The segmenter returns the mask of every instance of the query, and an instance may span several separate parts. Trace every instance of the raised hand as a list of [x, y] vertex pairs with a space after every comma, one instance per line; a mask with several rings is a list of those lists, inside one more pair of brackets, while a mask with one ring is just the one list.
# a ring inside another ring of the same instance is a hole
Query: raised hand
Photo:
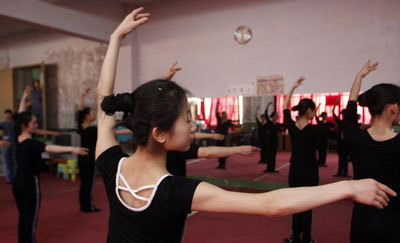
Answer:
[[29, 86], [26, 86], [23, 92], [22, 98], [20, 99], [25, 99], [30, 95], [33, 90], [33, 88]]
[[240, 154], [247, 156], [253, 156], [255, 153], [260, 151], [261, 149], [257, 147], [248, 145], [244, 145], [240, 146]]
[[90, 88], [86, 88], [81, 94], [83, 96], [87, 95], [90, 90]]
[[273, 102], [272, 101], [267, 104], [267, 108], [271, 105], [272, 105]]
[[145, 8], [141, 7], [134, 10], [129, 14], [124, 19], [117, 28], [114, 33], [123, 38], [139, 26], [143, 24], [149, 20], [150, 14], [148, 13], [142, 13], [142, 12]]
[[396, 192], [395, 192], [387, 186], [380, 183], [375, 180], [371, 179], [365, 179], [361, 180], [350, 181], [352, 184], [353, 196], [350, 198], [354, 201], [371, 206], [373, 206], [381, 209], [388, 205], [389, 200], [388, 195], [392, 196], [396, 196]]
[[295, 83], [293, 86], [294, 89], [298, 88], [301, 84], [302, 86], [302, 84], [305, 79], [305, 77], [301, 76]]
[[370, 60], [367, 61], [367, 62], [362, 68], [358, 74], [359, 77], [363, 78], [367, 75], [372, 71], [376, 70], [378, 66], [378, 64], [380, 63], [376, 62], [372, 64]]
[[169, 69], [167, 73], [164, 77], [164, 79], [169, 80], [171, 80], [176, 73], [181, 70], [183, 69], [181, 67], [177, 67], [175, 66], [179, 63], [176, 61]]

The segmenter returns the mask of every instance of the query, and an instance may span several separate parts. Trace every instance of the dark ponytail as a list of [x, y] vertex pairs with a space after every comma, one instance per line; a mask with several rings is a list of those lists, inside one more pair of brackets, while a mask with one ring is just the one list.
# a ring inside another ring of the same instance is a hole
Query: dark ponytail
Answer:
[[133, 136], [134, 144], [143, 146], [147, 144], [148, 138], [151, 128], [156, 127], [163, 130], [168, 130], [172, 128], [174, 123], [178, 118], [181, 113], [186, 101], [186, 94], [189, 92], [175, 83], [176, 82], [160, 79], [145, 83], [140, 86], [133, 92], [107, 96], [103, 100], [101, 104], [102, 110], [108, 115], [113, 115], [116, 111], [120, 111], [124, 113], [122, 124], [133, 132]]
[[374, 86], [359, 96], [358, 99], [359, 104], [364, 107], [368, 107], [369, 110], [372, 116], [381, 115], [386, 105], [391, 104], [400, 104], [400, 87], [392, 84], [383, 83]]
[[299, 104], [293, 107], [292, 108], [293, 111], [297, 111], [300, 113], [297, 115], [302, 116], [303, 116], [310, 107], [312, 109], [310, 110], [315, 110], [316, 108], [315, 104], [311, 99], [305, 98], [301, 100], [300, 100]]

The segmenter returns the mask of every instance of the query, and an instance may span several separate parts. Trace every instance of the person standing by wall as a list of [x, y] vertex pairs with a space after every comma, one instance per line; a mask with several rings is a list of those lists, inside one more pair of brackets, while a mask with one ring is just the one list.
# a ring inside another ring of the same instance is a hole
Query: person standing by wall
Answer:
[[5, 121], [0, 123], [0, 129], [3, 130], [3, 136], [2, 140], [10, 143], [9, 146], [2, 147], [2, 154], [4, 165], [5, 171], [5, 175], [6, 183], [11, 184], [16, 174], [17, 168], [17, 163], [15, 157], [15, 124], [13, 118], [13, 114], [10, 109], [6, 109], [4, 112], [5, 117]]

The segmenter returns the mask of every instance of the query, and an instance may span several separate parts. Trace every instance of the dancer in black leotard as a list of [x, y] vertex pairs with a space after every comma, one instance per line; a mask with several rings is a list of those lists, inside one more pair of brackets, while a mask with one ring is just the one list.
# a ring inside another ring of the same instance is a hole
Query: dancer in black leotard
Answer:
[[[337, 125], [336, 132], [337, 145], [338, 161], [338, 172], [333, 176], [341, 176], [348, 177], [348, 172], [349, 152], [349, 146], [344, 139], [343, 128], [344, 130], [343, 123], [343, 122], [335, 113], [336, 108], [340, 100], [337, 100], [333, 108], [333, 116]], [[343, 109], [341, 112], [342, 115], [344, 118], [346, 109]]]
[[258, 145], [260, 148], [261, 149], [260, 154], [260, 160], [258, 163], [262, 164], [266, 164], [267, 158], [266, 138], [266, 123], [265, 114], [262, 114], [261, 117], [261, 122], [258, 118], [258, 112], [260, 108], [261, 107], [257, 106], [256, 111], [256, 118], [258, 137]]
[[83, 106], [84, 102], [84, 98], [91, 89], [87, 88], [81, 94], [78, 103], [78, 133], [80, 134], [81, 142], [81, 146], [90, 150], [88, 156], [78, 156], [78, 162], [80, 181], [80, 186], [79, 197], [80, 207], [81, 211], [86, 212], [97, 212], [101, 209], [96, 208], [93, 203], [93, 190], [95, 179], [95, 149], [97, 138], [97, 127], [92, 125], [92, 123], [96, 118], [94, 110], [92, 108]]
[[[353, 161], [354, 175], [354, 179], [373, 178], [390, 186], [398, 193], [400, 193], [400, 134], [395, 133], [392, 129], [394, 124], [399, 124], [400, 118], [400, 87], [393, 84], [379, 84], [374, 86], [359, 96], [360, 89], [363, 78], [369, 73], [377, 68], [378, 63], [371, 64], [369, 60], [357, 75], [351, 88], [349, 100], [344, 118], [344, 137], [349, 143]], [[399, 242], [398, 229], [399, 231], [400, 207], [400, 197], [390, 197], [390, 201], [387, 207], [383, 210], [379, 210], [373, 207], [355, 203], [352, 216], [350, 237], [352, 243], [377, 242]], [[367, 130], [359, 128], [357, 122], [357, 99], [361, 106], [368, 107], [372, 117], [372, 126]]]
[[279, 118], [279, 114], [275, 111], [274, 110], [271, 114], [267, 114], [270, 112], [268, 112], [269, 108], [272, 103], [271, 101], [267, 106], [264, 115], [266, 119], [266, 127], [265, 131], [266, 135], [266, 149], [267, 167], [265, 171], [264, 169], [264, 172], [269, 173], [274, 173], [279, 172], [275, 170], [276, 162], [276, 158], [278, 147], [279, 142], [278, 137], [278, 132], [282, 130], [284, 126], [284, 125], [277, 122]]
[[[292, 121], [289, 105], [291, 97], [295, 89], [301, 85], [304, 79], [303, 77], [300, 77], [291, 89], [286, 97], [284, 104], [284, 123], [289, 132], [292, 145], [292, 151], [290, 160], [289, 183], [289, 187], [315, 186], [319, 184], [319, 171], [316, 155], [316, 149], [319, 133], [319, 127], [308, 122], [315, 116], [316, 108], [315, 103], [310, 99], [302, 99], [297, 106], [292, 107], [292, 111], [298, 111], [298, 118], [296, 122]], [[312, 210], [292, 215], [292, 233], [291, 242], [295, 243], [300, 242], [312, 242]]]
[[317, 145], [318, 157], [318, 162], [319, 166], [323, 167], [327, 167], [326, 162], [328, 147], [329, 138], [331, 138], [335, 136], [335, 135], [331, 129], [334, 127], [334, 124], [328, 121], [328, 117], [326, 112], [322, 112], [319, 117], [317, 116], [315, 117], [317, 122], [320, 129], [319, 137]]
[[19, 213], [18, 230], [18, 242], [35, 242], [35, 232], [38, 213], [40, 205], [40, 193], [39, 168], [41, 164], [41, 153], [45, 151], [53, 153], [63, 153], [70, 152], [81, 155], [87, 155], [87, 149], [78, 147], [51, 145], [47, 145], [32, 138], [32, 134], [34, 133], [38, 126], [36, 117], [30, 112], [22, 112], [17, 115], [16, 124], [17, 131], [16, 152], [16, 158], [18, 165], [16, 176], [13, 182], [13, 192]]

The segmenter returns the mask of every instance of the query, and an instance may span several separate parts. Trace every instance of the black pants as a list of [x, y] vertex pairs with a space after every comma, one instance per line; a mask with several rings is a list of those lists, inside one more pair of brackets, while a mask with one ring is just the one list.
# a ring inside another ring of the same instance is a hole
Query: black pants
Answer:
[[349, 154], [349, 150], [344, 141], [338, 141], [337, 146], [338, 158], [339, 156], [338, 165], [338, 170], [337, 175], [342, 176], [347, 176], [348, 174], [348, 170]]
[[325, 165], [326, 163], [327, 154], [328, 144], [328, 139], [321, 141], [321, 142], [318, 146], [318, 164], [321, 165]]
[[17, 206], [19, 215], [18, 228], [18, 243], [27, 243], [36, 242], [35, 237], [35, 233], [38, 215], [40, 204], [40, 197], [39, 180], [37, 176], [27, 181], [25, 177], [22, 181], [17, 178], [15, 180], [12, 188], [14, 196]]
[[277, 142], [271, 142], [267, 147], [267, 171], [275, 171], [276, 161], [277, 150], [278, 150]]
[[80, 179], [81, 180], [79, 196], [80, 206], [81, 210], [85, 211], [89, 211], [94, 209], [93, 202], [93, 191], [95, 176], [95, 162], [88, 158], [79, 157], [78, 165], [79, 169]]
[[262, 163], [266, 163], [267, 159], [267, 149], [265, 143], [259, 143], [259, 148], [261, 149], [260, 152], [260, 162]]
[[399, 229], [399, 223], [400, 213], [393, 210], [392, 212], [369, 212], [361, 210], [353, 207], [353, 213], [351, 221], [350, 239], [351, 243], [364, 243], [368, 242], [387, 243], [399, 243], [399, 237], [398, 233]]
[[312, 209], [308, 211], [292, 215], [292, 231], [293, 243], [309, 243], [312, 239], [312, 213], [313, 215]]
[[[312, 210], [292, 215], [292, 231], [293, 243], [305, 242], [309, 243], [312, 239]], [[291, 163], [289, 174], [289, 187], [315, 186], [319, 184], [318, 167], [308, 169], [302, 168], [294, 168]]]
[[[223, 158], [218, 158], [218, 162], [219, 162], [218, 168], [226, 168], [226, 157], [221, 157]], [[216, 143], [217, 146], [226, 146], [227, 140], [227, 135], [224, 136], [226, 137], [222, 140], [218, 140]]]

